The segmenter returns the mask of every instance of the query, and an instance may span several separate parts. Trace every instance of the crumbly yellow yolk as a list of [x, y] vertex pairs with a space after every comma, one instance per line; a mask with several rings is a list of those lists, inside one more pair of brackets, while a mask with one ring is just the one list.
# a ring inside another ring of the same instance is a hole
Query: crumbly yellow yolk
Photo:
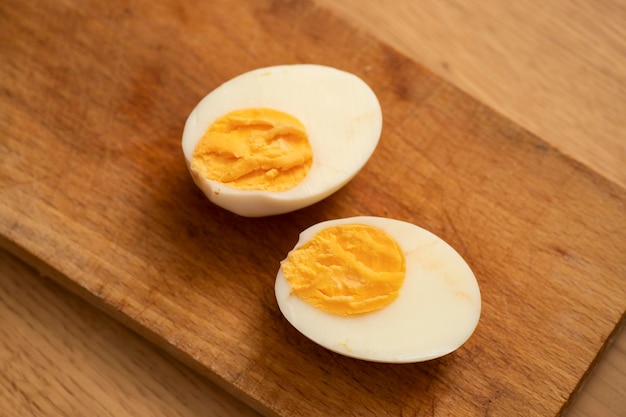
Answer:
[[405, 260], [402, 250], [394, 239], [381, 229], [367, 225], [351, 224], [331, 227], [321, 231], [305, 244], [291, 252], [282, 264], [283, 273], [291, 287], [292, 293], [315, 307], [329, 313], [346, 316], [366, 313], [381, 309], [397, 298], [405, 276]]
[[246, 190], [283, 191], [294, 187], [304, 179], [312, 165], [312, 151], [304, 125], [296, 118], [286, 113], [266, 108], [250, 108], [231, 112], [219, 118], [211, 125], [194, 150], [191, 167], [205, 177], [228, 185], [234, 188]]

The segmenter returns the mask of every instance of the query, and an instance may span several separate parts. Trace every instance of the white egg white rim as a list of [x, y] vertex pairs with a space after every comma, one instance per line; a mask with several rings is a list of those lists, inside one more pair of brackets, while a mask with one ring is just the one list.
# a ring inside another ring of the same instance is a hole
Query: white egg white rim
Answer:
[[[434, 234], [413, 224], [398, 220], [371, 216], [358, 216], [319, 223], [303, 231], [292, 251], [301, 246], [323, 229], [340, 224], [364, 224], [382, 228], [397, 241], [404, 252], [406, 261], [406, 278], [398, 298], [390, 305], [376, 312], [354, 317], [341, 317], [323, 312], [291, 294], [290, 284], [286, 280], [280, 267], [275, 282], [275, 294], [280, 311], [291, 325], [309, 339], [325, 348], [342, 355], [367, 361], [389, 363], [412, 363], [430, 360], [449, 354], [463, 345], [475, 331], [481, 314], [481, 296], [476, 278], [467, 263], [450, 245]], [[420, 294], [420, 282], [411, 282], [410, 277], [416, 274], [425, 279], [441, 278], [440, 274], [424, 267], [418, 255], [423, 251], [429, 251], [439, 257], [445, 257], [447, 261], [443, 266], [445, 273], [457, 274], [459, 289], [469, 297], [466, 305], [460, 305], [455, 313], [445, 312], [445, 306], [428, 305], [428, 294]], [[434, 329], [434, 333], [429, 335], [432, 318], [426, 315], [417, 317], [406, 317], [413, 312], [423, 313], [431, 308], [430, 314], [442, 314], [446, 318], [439, 323], [442, 327]], [[430, 336], [437, 339], [442, 331], [446, 333], [447, 343], [434, 343], [424, 350]], [[412, 300], [421, 300], [425, 305], [421, 308], [413, 309]], [[403, 341], [392, 347], [386, 342], [391, 338]], [[465, 330], [457, 331], [451, 327], [461, 323]], [[412, 229], [413, 237], [406, 234], [407, 226]], [[397, 322], [398, 317], [408, 318], [402, 323]], [[334, 338], [337, 333], [342, 335], [341, 341]], [[381, 339], [375, 336], [379, 330]], [[359, 339], [366, 339], [366, 343]]]
[[[235, 212], [243, 210], [231, 206], [240, 204], [239, 199], [243, 196], [252, 199], [253, 205], [259, 205], [270, 214], [280, 214], [282, 202], [289, 201], [289, 207], [282, 212], [295, 210], [314, 203], [332, 194], [351, 180], [368, 161], [378, 144], [382, 130], [382, 111], [375, 93], [362, 79], [351, 73], [331, 67], [312, 64], [295, 64], [260, 68], [240, 75], [224, 83], [205, 96], [190, 113], [183, 130], [182, 146], [187, 165], [196, 183], [213, 202]], [[231, 111], [252, 107], [267, 107], [288, 113], [299, 119], [306, 127], [313, 152], [313, 164], [306, 178], [294, 188], [285, 191], [275, 192], [236, 189], [216, 181], [209, 180], [192, 171], [190, 166], [194, 148], [209, 126], [218, 118]], [[246, 92], [241, 94], [233, 94], [233, 92]]]

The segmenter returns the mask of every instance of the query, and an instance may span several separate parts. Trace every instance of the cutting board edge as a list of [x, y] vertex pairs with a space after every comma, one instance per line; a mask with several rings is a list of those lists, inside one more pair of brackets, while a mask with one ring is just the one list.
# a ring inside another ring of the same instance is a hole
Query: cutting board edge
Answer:
[[168, 355], [186, 366], [203, 377], [264, 416], [271, 417], [281, 417], [280, 415], [254, 399], [253, 397], [210, 370], [208, 367], [202, 365], [182, 349], [168, 342], [165, 338], [138, 321], [132, 319], [106, 302], [103, 298], [97, 296], [62, 272], [32, 252], [3, 235], [0, 235], [0, 250], [4, 250], [34, 270], [43, 277], [50, 280], [96, 309], [139, 336]]

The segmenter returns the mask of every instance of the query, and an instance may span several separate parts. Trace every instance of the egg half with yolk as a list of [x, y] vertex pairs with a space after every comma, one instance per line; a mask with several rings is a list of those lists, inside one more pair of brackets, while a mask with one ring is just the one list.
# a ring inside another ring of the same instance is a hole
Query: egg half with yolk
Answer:
[[398, 220], [379, 217], [362, 216], [322, 222], [303, 231], [296, 245], [282, 262], [275, 281], [275, 293], [279, 308], [288, 321], [299, 331], [311, 340], [328, 349], [347, 356], [376, 362], [395, 363], [408, 363], [429, 360], [448, 354], [463, 345], [473, 333], [478, 323], [481, 309], [481, 297], [477, 281], [469, 266], [455, 250], [439, 237], [413, 224]]
[[307, 64], [297, 64], [261, 68], [240, 75], [222, 84], [201, 100], [188, 117], [183, 131], [182, 146], [187, 165], [196, 184], [213, 203], [242, 216], [257, 217], [285, 213], [302, 208], [322, 200], [349, 182], [367, 162], [377, 146], [382, 128], [382, 113], [378, 99], [370, 87], [356, 75], [326, 66]]

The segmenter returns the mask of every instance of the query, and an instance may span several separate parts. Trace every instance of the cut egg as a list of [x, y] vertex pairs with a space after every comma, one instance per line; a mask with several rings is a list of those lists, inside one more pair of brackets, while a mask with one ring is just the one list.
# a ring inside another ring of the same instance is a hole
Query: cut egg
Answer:
[[275, 294], [280, 311], [297, 330], [317, 344], [342, 355], [375, 362], [394, 363], [410, 363], [434, 359], [450, 353], [462, 346], [474, 332], [479, 320], [481, 309], [481, 297], [477, 281], [469, 266], [453, 248], [433, 233], [408, 222], [380, 217], [361, 216], [318, 223], [302, 232], [298, 242], [282, 262], [275, 281]]
[[185, 124], [182, 139], [183, 153], [194, 182], [214, 204], [242, 216], [255, 217], [274, 215], [293, 211], [315, 203], [334, 193], [352, 179], [367, 162], [377, 146], [382, 128], [382, 113], [378, 99], [370, 87], [356, 75], [326, 66], [307, 64], [298, 64], [261, 68], [240, 75], [219, 86], [200, 101], [190, 114]]

